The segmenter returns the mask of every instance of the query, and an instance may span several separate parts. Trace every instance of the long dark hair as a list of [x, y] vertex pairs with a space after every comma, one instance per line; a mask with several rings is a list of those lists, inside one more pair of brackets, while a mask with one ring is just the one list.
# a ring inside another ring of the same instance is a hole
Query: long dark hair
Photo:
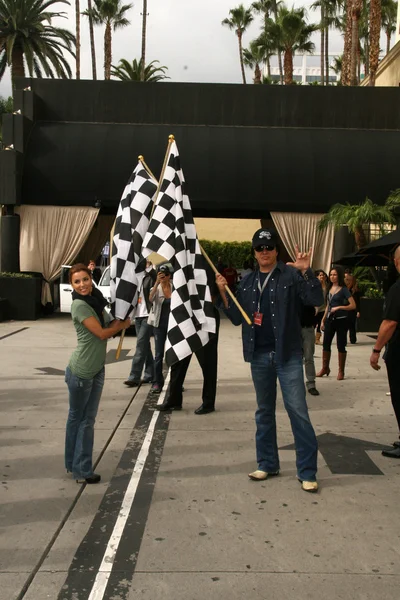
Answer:
[[318, 269], [314, 271], [314, 273], [315, 277], [319, 277], [317, 276], [322, 273], [324, 276], [324, 282], [325, 286], [327, 286], [329, 281], [328, 276], [325, 271], [321, 269]]
[[344, 271], [341, 266], [337, 266], [333, 265], [329, 272], [329, 290], [332, 286], [332, 283], [330, 279], [330, 275], [333, 270], [337, 271], [338, 279], [338, 285], [341, 287], [347, 287], [345, 286], [344, 277]]

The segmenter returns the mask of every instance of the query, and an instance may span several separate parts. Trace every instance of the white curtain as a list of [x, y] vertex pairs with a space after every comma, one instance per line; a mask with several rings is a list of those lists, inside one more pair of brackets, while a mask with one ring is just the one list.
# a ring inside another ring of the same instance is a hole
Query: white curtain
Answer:
[[297, 244], [301, 252], [308, 251], [310, 247], [313, 248], [311, 264], [313, 269], [322, 269], [328, 273], [331, 265], [334, 237], [334, 228], [330, 225], [322, 231], [317, 231], [317, 226], [324, 214], [300, 213], [271, 212], [271, 216], [275, 227], [289, 255], [294, 261], [295, 255], [295, 247]]
[[42, 293], [42, 303], [45, 304], [52, 301], [50, 290], [48, 283], [58, 277], [63, 264], [71, 264], [82, 248], [90, 233], [98, 215], [99, 209], [90, 207], [75, 207], [21, 205], [18, 210], [20, 217], [20, 271], [32, 271], [41, 273], [46, 281]]

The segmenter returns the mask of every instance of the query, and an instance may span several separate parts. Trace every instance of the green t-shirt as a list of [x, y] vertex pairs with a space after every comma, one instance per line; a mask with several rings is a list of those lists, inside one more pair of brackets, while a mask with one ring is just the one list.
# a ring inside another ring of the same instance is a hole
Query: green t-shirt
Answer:
[[[76, 299], [72, 302], [71, 311], [72, 319], [77, 333], [78, 345], [70, 358], [69, 367], [74, 375], [84, 379], [91, 379], [103, 368], [106, 357], [106, 350], [107, 340], [101, 340], [93, 334], [83, 325], [83, 321], [88, 318], [93, 316], [100, 322], [95, 310], [88, 304], [84, 301]], [[108, 315], [103, 313], [105, 324], [108, 325], [109, 321]]]

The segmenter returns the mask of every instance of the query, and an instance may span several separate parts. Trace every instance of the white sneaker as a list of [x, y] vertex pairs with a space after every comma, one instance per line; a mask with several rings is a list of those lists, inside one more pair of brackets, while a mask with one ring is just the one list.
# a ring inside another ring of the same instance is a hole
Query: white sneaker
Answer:
[[302, 481], [301, 484], [302, 490], [303, 490], [310, 493], [316, 493], [318, 490], [318, 483], [315, 481]]
[[260, 470], [256, 470], [248, 475], [249, 478], [255, 481], [259, 481], [266, 480], [268, 477], [275, 476], [279, 475], [279, 471], [270, 473]]

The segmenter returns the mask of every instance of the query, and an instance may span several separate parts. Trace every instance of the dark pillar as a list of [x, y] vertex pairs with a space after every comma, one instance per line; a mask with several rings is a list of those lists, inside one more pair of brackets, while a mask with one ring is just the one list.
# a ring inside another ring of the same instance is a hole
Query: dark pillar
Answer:
[[344, 256], [353, 252], [356, 250], [355, 245], [355, 241], [354, 234], [350, 233], [347, 226], [343, 226], [338, 229], [335, 233], [333, 251], [333, 258], [332, 262], [335, 263], [335, 261], [340, 259]]
[[6, 214], [1, 217], [0, 224], [1, 224], [0, 237], [0, 271], [5, 272], [19, 272], [19, 248], [20, 226], [20, 219], [19, 215], [10, 214]]

